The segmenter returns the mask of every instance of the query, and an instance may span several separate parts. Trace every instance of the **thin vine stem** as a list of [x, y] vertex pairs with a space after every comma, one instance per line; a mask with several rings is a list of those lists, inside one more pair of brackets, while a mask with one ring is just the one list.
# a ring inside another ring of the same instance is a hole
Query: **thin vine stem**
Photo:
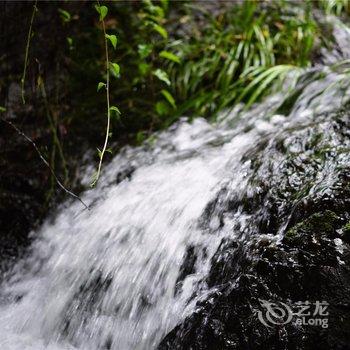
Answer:
[[[96, 175], [94, 180], [90, 186], [94, 186], [98, 181], [100, 176], [102, 164], [103, 162], [103, 158], [107, 148], [109, 135], [110, 131], [110, 107], [109, 86], [110, 75], [109, 72], [109, 63], [108, 44], [106, 36], [106, 31], [104, 19], [102, 19], [102, 25], [104, 37], [105, 46], [106, 68], [106, 91], [107, 113], [107, 122], [105, 139], [104, 143], [103, 148], [99, 155], [99, 163]], [[100, 3], [101, 2], [97, 1], [98, 6], [100, 7]]]
[[21, 79], [21, 95], [23, 104], [25, 104], [25, 88], [24, 90], [25, 81], [29, 55], [30, 43], [32, 36], [32, 29], [35, 16], [35, 14], [37, 11], [37, 4], [38, 0], [35, 0], [35, 2], [33, 8], [31, 19], [27, 38], [25, 56], [23, 73]]

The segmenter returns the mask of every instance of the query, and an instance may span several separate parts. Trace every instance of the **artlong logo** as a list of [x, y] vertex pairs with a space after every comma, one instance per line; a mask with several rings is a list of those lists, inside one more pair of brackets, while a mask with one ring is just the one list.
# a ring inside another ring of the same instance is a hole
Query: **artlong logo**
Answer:
[[309, 301], [302, 302], [298, 302], [293, 305], [288, 305], [282, 302], [273, 302], [259, 299], [261, 306], [265, 309], [262, 311], [260, 310], [257, 312], [259, 321], [268, 328], [274, 327], [277, 325], [284, 325], [292, 322], [298, 325], [320, 326], [323, 328], [328, 328], [328, 313], [327, 309], [329, 305], [326, 301], [317, 301], [313, 303]]

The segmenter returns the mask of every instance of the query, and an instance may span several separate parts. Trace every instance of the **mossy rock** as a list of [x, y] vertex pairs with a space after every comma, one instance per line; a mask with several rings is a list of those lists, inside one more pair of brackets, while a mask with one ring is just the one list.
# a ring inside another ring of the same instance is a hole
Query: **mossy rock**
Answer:
[[339, 218], [334, 212], [329, 210], [325, 210], [324, 212], [319, 212], [312, 215], [303, 221], [295, 225], [295, 226], [288, 230], [284, 238], [284, 243], [295, 246], [303, 245], [310, 241], [310, 239], [320, 237], [334, 238], [336, 235], [335, 231], [337, 222], [338, 222]]
[[345, 242], [350, 244], [350, 220], [347, 224], [342, 227], [342, 233], [343, 231], [342, 238]]

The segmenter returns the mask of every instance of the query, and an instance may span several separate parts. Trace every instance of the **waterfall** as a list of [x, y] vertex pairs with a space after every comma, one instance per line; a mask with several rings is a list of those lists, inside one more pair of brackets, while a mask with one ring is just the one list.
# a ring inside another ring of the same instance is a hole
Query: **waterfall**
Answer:
[[[285, 135], [291, 130], [315, 123], [321, 114], [338, 109], [348, 101], [350, 95], [342, 73], [329, 71], [328, 67], [319, 67], [307, 73], [327, 72], [322, 78], [299, 83], [300, 94], [289, 111], [280, 114], [276, 112], [285, 100], [285, 92], [275, 95], [248, 111], [244, 111], [241, 105], [222, 115], [217, 122], [212, 124], [201, 118], [191, 121], [183, 119], [169, 129], [155, 135], [155, 141], [136, 148], [125, 147], [105, 169], [98, 186], [85, 192], [81, 197], [92, 209], [84, 210], [79, 202], [67, 201], [54, 216], [48, 218], [39, 231], [31, 233], [35, 238], [27, 257], [17, 264], [1, 287], [0, 302], [0, 346], [1, 350], [80, 349], [84, 350], [109, 349], [135, 350], [154, 349], [168, 332], [196, 309], [198, 300], [204, 299], [213, 288], [207, 285], [206, 277], [210, 269], [210, 262], [224, 237], [249, 240], [249, 216], [234, 208], [231, 214], [219, 219], [221, 207], [217, 201], [213, 210], [211, 205], [218, 197], [225, 206], [225, 198], [240, 197], [249, 189], [248, 180], [254, 175], [250, 162], [258, 156], [262, 162], [270, 156], [268, 152], [262, 157], [257, 150], [257, 146]], [[190, 247], [200, 247], [200, 252], [191, 263]], [[88, 182], [91, 177], [91, 170], [88, 166], [83, 181]]]

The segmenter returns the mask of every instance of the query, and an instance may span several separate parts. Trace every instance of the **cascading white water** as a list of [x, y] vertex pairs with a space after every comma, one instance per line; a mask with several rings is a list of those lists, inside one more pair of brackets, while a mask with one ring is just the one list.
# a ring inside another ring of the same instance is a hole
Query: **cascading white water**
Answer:
[[[271, 138], [286, 129], [313, 118], [314, 113], [338, 107], [350, 98], [348, 89], [339, 96], [339, 86], [329, 84], [340, 81], [342, 75], [330, 74], [323, 81], [311, 84], [306, 88], [288, 117], [273, 115], [272, 111], [283, 99], [282, 94], [269, 99], [249, 112], [239, 113], [238, 107], [223, 121], [213, 125], [199, 118], [192, 123], [183, 120], [175, 127], [158, 135], [155, 145], [149, 147], [125, 148], [106, 169], [98, 187], [85, 193], [82, 200], [91, 205], [91, 211], [83, 210], [79, 202], [66, 204], [53, 219], [47, 221], [39, 232], [32, 233], [37, 237], [28, 258], [18, 264], [2, 288], [0, 303], [0, 350], [76, 349], [91, 350], [101, 349], [142, 350], [154, 349], [165, 334], [195, 308], [195, 302], [201, 295], [191, 298], [210, 268], [210, 260], [224, 235], [232, 235], [233, 220], [244, 221], [244, 217], [232, 217], [211, 235], [198, 225], [207, 205], [227, 182], [238, 193], [245, 189], [249, 162], [241, 162], [242, 156], [264, 138]], [[175, 292], [181, 264], [188, 246], [200, 244], [207, 251], [196, 263], [196, 272], [186, 277], [179, 292]], [[129, 167], [136, 168], [130, 178], [116, 183], [117, 176]], [[219, 228], [215, 212], [210, 219], [210, 227]], [[331, 87], [321, 94], [327, 85]], [[202, 285], [202, 296], [206, 288]]]
[[[198, 119], [191, 125], [183, 121], [176, 131], [163, 134], [161, 144], [171, 135], [172, 139], [167, 150], [155, 147], [152, 153], [154, 160], [137, 168], [130, 179], [117, 184], [105, 184], [112, 181], [118, 171], [133, 154], [140, 156], [142, 150], [127, 150], [128, 155], [118, 156], [108, 168], [99, 188], [87, 192], [83, 198], [86, 203], [94, 203], [90, 211], [82, 210], [80, 203], [75, 203], [62, 210], [54, 220], [46, 223], [36, 235], [40, 237], [33, 247], [33, 254], [25, 263], [31, 267], [22, 277], [23, 265], [17, 267], [18, 271], [5, 289], [5, 293], [22, 297], [19, 301], [2, 307], [0, 319], [1, 339], [1, 349], [53, 349], [60, 348], [97, 349], [109, 345], [114, 349], [153, 349], [166, 331], [171, 329], [184, 314], [187, 300], [193, 292], [192, 285], [205, 273], [207, 266], [203, 264], [201, 272], [187, 280], [182, 292], [175, 297], [175, 284], [187, 245], [202, 241], [209, 247], [208, 253], [213, 254], [219, 242], [218, 237], [204, 235], [196, 224], [218, 187], [239, 163], [242, 153], [253, 141], [255, 132], [236, 136], [222, 147], [209, 146], [210, 142], [227, 137], [228, 133], [212, 127], [205, 121]], [[237, 168], [237, 183], [243, 176]]]

